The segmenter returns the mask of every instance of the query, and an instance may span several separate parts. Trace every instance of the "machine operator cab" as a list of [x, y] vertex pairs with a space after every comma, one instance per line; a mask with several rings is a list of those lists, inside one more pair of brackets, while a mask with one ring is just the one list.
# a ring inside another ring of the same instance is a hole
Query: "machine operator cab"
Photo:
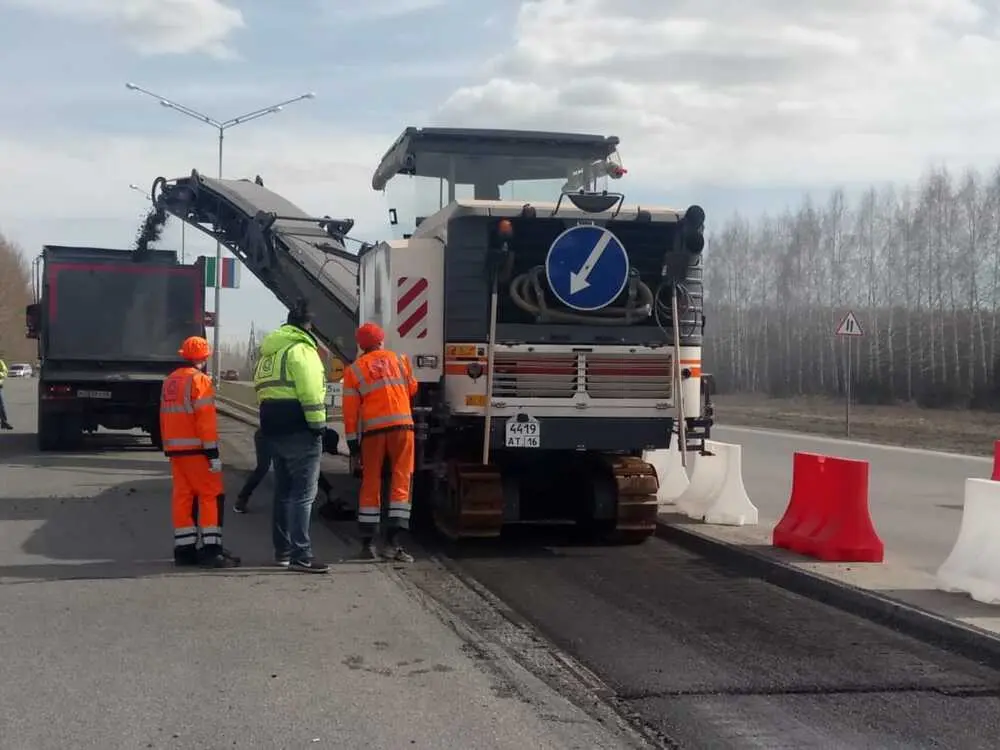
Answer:
[[486, 201], [515, 202], [519, 208], [526, 203], [555, 203], [564, 192], [608, 190], [609, 180], [618, 180], [626, 174], [617, 150], [618, 137], [608, 136], [522, 131], [410, 127], [406, 129], [384, 156], [372, 179], [373, 190], [384, 191], [389, 201], [390, 224], [397, 238], [407, 238], [425, 220], [456, 201]]

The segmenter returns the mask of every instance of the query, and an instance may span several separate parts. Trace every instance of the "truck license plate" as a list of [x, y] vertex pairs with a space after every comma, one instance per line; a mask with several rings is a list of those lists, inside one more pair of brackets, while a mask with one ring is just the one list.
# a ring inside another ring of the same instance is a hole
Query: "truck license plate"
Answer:
[[540, 448], [540, 424], [537, 419], [529, 416], [525, 419], [518, 419], [526, 415], [518, 415], [508, 419], [506, 423], [506, 433], [505, 446], [519, 448]]
[[87, 390], [78, 390], [76, 395], [80, 398], [99, 399], [111, 399], [113, 394], [109, 391]]

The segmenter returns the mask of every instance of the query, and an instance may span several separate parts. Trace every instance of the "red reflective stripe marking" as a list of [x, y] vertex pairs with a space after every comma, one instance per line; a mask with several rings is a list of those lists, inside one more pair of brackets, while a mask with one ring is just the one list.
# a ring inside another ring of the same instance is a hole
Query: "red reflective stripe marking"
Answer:
[[416, 300], [418, 296], [428, 288], [428, 283], [426, 279], [422, 278], [415, 279], [413, 285], [404, 291], [405, 286], [409, 284], [410, 280], [408, 277], [401, 277], [399, 280], [400, 293], [397, 305], [397, 314], [403, 314], [410, 305]]
[[426, 338], [428, 334], [427, 319], [428, 309], [427, 292], [430, 285], [425, 277], [399, 277], [397, 284], [397, 300], [396, 315], [398, 323], [397, 328], [397, 333], [400, 338]]
[[[400, 324], [398, 330], [400, 337], [406, 337], [408, 333], [421, 323], [425, 321], [428, 307], [426, 300], [417, 309], [407, 320]], [[421, 331], [417, 334], [416, 338], [425, 338], [428, 332], [425, 325]]]

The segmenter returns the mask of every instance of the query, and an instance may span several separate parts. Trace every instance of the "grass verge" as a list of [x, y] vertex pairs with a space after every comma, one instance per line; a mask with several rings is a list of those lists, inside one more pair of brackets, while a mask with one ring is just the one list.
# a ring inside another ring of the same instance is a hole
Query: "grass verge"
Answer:
[[[914, 406], [874, 406], [852, 405], [850, 417], [850, 439], [992, 457], [994, 441], [1000, 437], [1000, 414], [965, 410], [925, 409]], [[835, 437], [846, 437], [844, 402], [826, 398], [773, 398], [737, 394], [714, 397], [716, 424], [786, 430]]]

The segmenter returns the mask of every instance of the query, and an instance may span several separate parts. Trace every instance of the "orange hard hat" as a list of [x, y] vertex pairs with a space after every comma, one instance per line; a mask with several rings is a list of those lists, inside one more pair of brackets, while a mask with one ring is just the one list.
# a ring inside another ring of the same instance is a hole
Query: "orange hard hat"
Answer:
[[201, 362], [207, 360], [211, 355], [212, 351], [208, 342], [205, 338], [197, 336], [192, 336], [185, 340], [178, 352], [185, 360], [192, 362]]
[[361, 350], [368, 351], [375, 349], [384, 342], [384, 333], [381, 327], [372, 322], [366, 322], [357, 329], [356, 334], [356, 341]]

